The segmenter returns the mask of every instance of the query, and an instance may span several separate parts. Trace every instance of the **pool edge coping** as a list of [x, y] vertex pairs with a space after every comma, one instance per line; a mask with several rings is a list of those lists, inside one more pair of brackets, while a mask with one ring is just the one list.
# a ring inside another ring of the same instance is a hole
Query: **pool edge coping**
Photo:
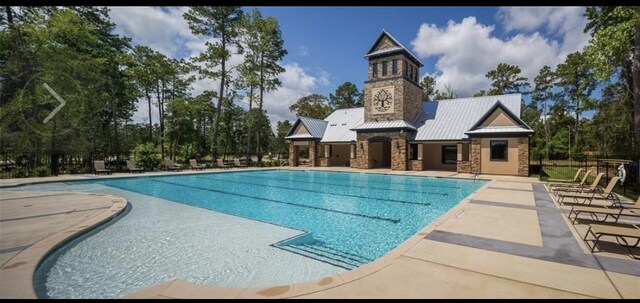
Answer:
[[[65, 192], [66, 194], [79, 195], [91, 195], [109, 198], [112, 200], [112, 205], [107, 209], [103, 210], [88, 218], [49, 236], [31, 245], [6, 261], [2, 267], [0, 267], [0, 272], [17, 269], [29, 270], [28, 275], [19, 277], [20, 280], [24, 279], [20, 285], [28, 285], [23, 294], [25, 299], [40, 299], [36, 294], [34, 280], [36, 271], [47, 257], [63, 246], [67, 243], [90, 231], [122, 213], [126, 208], [128, 204], [127, 200], [116, 195], [97, 193]], [[36, 264], [22, 267], [19, 264], [30, 264], [28, 263]]]

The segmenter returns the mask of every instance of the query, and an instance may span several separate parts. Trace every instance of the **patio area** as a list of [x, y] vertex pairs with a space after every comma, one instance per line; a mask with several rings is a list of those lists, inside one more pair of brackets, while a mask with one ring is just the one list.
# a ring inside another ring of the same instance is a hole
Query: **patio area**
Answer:
[[[129, 294], [125, 298], [404, 298], [640, 298], [640, 261], [631, 259], [624, 250], [614, 248], [592, 254], [582, 240], [585, 232], [585, 222], [574, 225], [566, 218], [570, 207], [558, 205], [543, 184], [534, 178], [503, 176], [480, 175], [479, 178], [491, 181], [384, 257], [351, 271], [305, 283], [257, 289], [232, 289], [198, 285], [177, 279]], [[17, 258], [31, 248], [41, 247], [41, 241], [34, 239], [18, 245], [26, 250], [14, 256], [7, 254], [0, 269], [0, 296], [4, 298], [17, 297], [11, 288], [30, 289], [33, 277], [27, 274], [15, 275]], [[347, 168], [295, 168], [305, 169], [460, 178], [473, 178], [473, 175], [434, 171], [392, 171], [388, 169], [362, 170]], [[42, 196], [15, 197], [7, 194], [7, 188], [3, 188], [0, 206], [23, 203], [21, 210], [32, 201], [47, 199]], [[93, 217], [86, 215], [69, 219], [65, 226], [79, 226], [76, 231], [86, 229], [101, 222]], [[71, 193], [55, 199], [62, 205], [78, 211], [80, 203], [86, 203], [86, 195], [79, 198], [78, 194]], [[98, 212], [105, 212], [109, 202], [100, 200], [96, 206], [83, 206]], [[16, 222], [2, 208], [0, 223]], [[32, 254], [29, 267], [33, 269], [43, 254]], [[0, 181], [0, 185], [35, 181], [15, 179]], [[50, 231], [51, 237], [65, 233], [65, 227]], [[20, 229], [2, 229], [6, 232], [20, 233]], [[49, 177], [36, 181], [45, 181], [60, 177]], [[630, 223], [640, 224], [640, 221], [631, 219]], [[50, 209], [51, 214], [61, 211]], [[3, 252], [9, 248], [2, 245]], [[87, 176], [74, 176], [83, 179]]]

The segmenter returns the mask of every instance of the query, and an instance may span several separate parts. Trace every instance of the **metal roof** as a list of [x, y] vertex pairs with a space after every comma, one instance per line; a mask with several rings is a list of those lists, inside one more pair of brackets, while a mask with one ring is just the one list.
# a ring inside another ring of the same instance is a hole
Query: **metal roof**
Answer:
[[469, 139], [465, 133], [482, 117], [499, 101], [517, 117], [519, 118], [521, 103], [521, 94], [514, 94], [461, 98], [427, 102], [423, 102], [422, 114], [414, 121], [414, 125], [418, 128], [408, 139], [416, 141], [452, 140]]
[[[370, 56], [376, 55], [388, 52], [401, 50], [407, 52], [408, 55], [419, 64], [419, 67], [423, 67], [423, 65], [419, 59], [414, 55], [396, 39], [389, 33], [383, 29], [380, 35], [374, 42], [367, 53], [364, 57], [367, 58]], [[382, 51], [378, 51], [374, 52], [373, 50], [377, 44], [384, 35], [385, 35], [391, 40], [399, 46], [391, 49], [386, 49]]]
[[350, 142], [356, 140], [356, 132], [351, 130], [350, 129], [363, 123], [364, 119], [364, 107], [358, 107], [360, 108], [340, 109], [335, 111], [324, 120], [327, 124], [326, 130], [322, 138], [321, 142]]
[[[327, 121], [312, 118], [304, 117], [298, 117], [298, 118], [292, 127], [289, 131], [285, 139], [295, 139], [310, 138], [320, 139], [324, 135], [327, 124]], [[291, 134], [297, 127], [301, 122], [310, 134]]]
[[533, 133], [534, 131], [530, 129], [520, 126], [506, 126], [508, 127], [503, 126], [501, 127], [487, 127], [474, 130], [466, 132], [466, 134], [484, 134], [513, 133]]
[[366, 122], [351, 129], [354, 130], [364, 130], [385, 129], [404, 129], [417, 130], [414, 126], [407, 122], [403, 120], [392, 120], [390, 121]]
[[[486, 116], [488, 111], [497, 108], [498, 101], [514, 116], [520, 120], [521, 94], [507, 94], [507, 95], [473, 97], [426, 102], [422, 102], [422, 113], [412, 124], [406, 121], [400, 120], [373, 122], [364, 123], [364, 107], [336, 110], [323, 121], [322, 120], [300, 117], [290, 132], [294, 130], [297, 123], [304, 123], [313, 138], [322, 138], [320, 142], [351, 142], [356, 140], [356, 130], [394, 128], [416, 129], [408, 138], [412, 141], [432, 141], [468, 139], [467, 134], [494, 133], [529, 133], [533, 132], [526, 124], [510, 127], [488, 127], [471, 130], [473, 126]], [[302, 139], [297, 135], [285, 137], [288, 139]]]

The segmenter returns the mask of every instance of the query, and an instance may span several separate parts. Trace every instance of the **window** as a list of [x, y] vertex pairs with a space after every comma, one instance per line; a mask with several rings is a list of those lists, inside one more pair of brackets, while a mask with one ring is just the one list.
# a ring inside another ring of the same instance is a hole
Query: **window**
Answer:
[[409, 65], [409, 72], [408, 77], [411, 79], [413, 76], [412, 77], [413, 73], [413, 66], [411, 65]]
[[382, 64], [382, 76], [386, 76], [387, 74], [387, 61], [383, 61]]
[[332, 145], [328, 145], [329, 149], [329, 157], [332, 157]]
[[443, 145], [442, 148], [442, 164], [456, 164], [457, 162], [457, 146], [455, 145]]
[[405, 77], [408, 77], [408, 65], [406, 60], [403, 60], [403, 65], [404, 73]]
[[490, 161], [508, 161], [508, 141], [506, 140], [491, 140], [490, 143]]
[[418, 74], [419, 72], [417, 67], [415, 68], [414, 81], [417, 82], [418, 82]]
[[378, 65], [377, 63], [373, 63], [372, 66], [372, 76], [373, 78], [377, 78], [378, 76]]
[[469, 161], [469, 148], [470, 144], [468, 143], [462, 143], [462, 161]]
[[395, 75], [398, 73], [398, 61], [397, 59], [393, 59], [392, 62], [392, 74]]
[[409, 155], [409, 159], [412, 160], [417, 160], [418, 158], [418, 144], [410, 144]]

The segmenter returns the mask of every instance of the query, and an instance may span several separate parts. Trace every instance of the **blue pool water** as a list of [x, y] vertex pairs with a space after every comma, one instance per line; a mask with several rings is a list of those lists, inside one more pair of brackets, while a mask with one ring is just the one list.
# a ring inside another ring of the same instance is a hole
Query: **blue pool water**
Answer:
[[457, 179], [316, 171], [264, 170], [92, 180], [24, 186], [19, 189], [29, 191], [78, 191], [108, 193], [124, 197], [131, 205], [131, 211], [114, 223], [66, 245], [46, 260], [36, 273], [35, 282], [41, 296], [55, 298], [113, 298], [175, 278], [222, 287], [263, 287], [314, 280], [366, 264], [386, 254], [487, 182]]
[[330, 253], [326, 259], [334, 259], [335, 265], [351, 268], [376, 259], [384, 255], [483, 185], [483, 182], [453, 179], [311, 171], [277, 171], [243, 172], [216, 174], [115, 179], [94, 182], [113, 187], [216, 211], [305, 231], [310, 234], [293, 241], [280, 243], [280, 247], [302, 249], [307, 245], [307, 253], [313, 253], [326, 248]]

